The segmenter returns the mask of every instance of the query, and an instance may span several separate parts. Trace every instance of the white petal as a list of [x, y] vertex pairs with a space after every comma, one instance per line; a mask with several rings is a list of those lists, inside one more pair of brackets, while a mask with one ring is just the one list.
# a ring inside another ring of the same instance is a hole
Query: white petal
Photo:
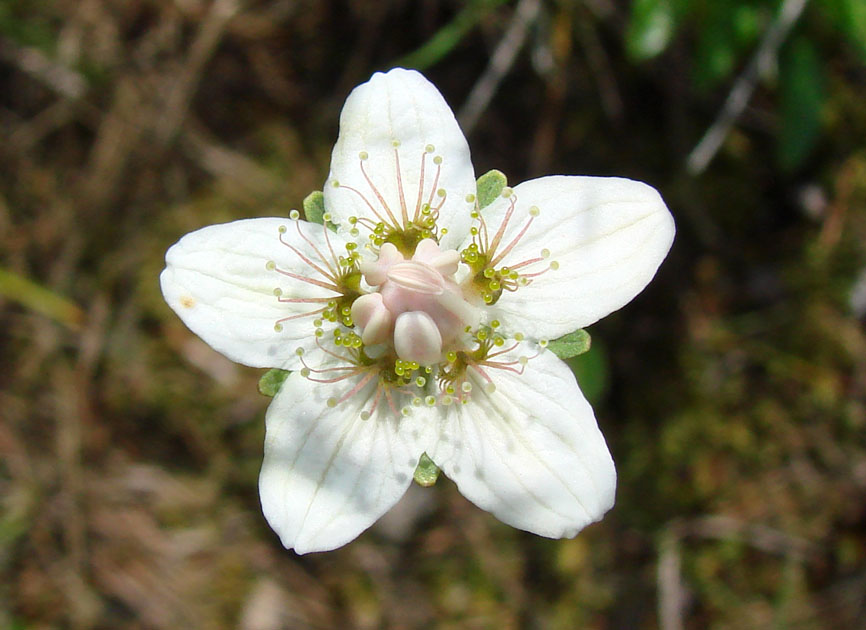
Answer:
[[[510, 328], [535, 338], [554, 338], [590, 324], [625, 305], [646, 287], [670, 249], [675, 231], [672, 217], [656, 190], [640, 182], [619, 178], [552, 176], [528, 181], [515, 187], [516, 207], [500, 248], [506, 247], [527, 223], [530, 208], [537, 206], [539, 213], [526, 233], [497, 266], [510, 266], [541, 256], [543, 250], [549, 250], [549, 258], [520, 269], [527, 273], [541, 271], [554, 261], [559, 267], [534, 278], [531, 284], [514, 292], [504, 291], [491, 313]], [[483, 213], [491, 234], [497, 230], [509, 203], [502, 198]]]
[[[378, 72], [366, 83], [355, 88], [346, 101], [341, 115], [339, 137], [332, 154], [331, 169], [324, 191], [326, 208], [336, 220], [344, 222], [351, 216], [388, 219], [388, 209], [399, 225], [403, 225], [403, 211], [411, 221], [420, 204], [429, 203], [436, 208], [442, 200], [437, 191], [444, 190], [446, 195], [440, 211], [439, 227], [447, 227], [448, 233], [441, 241], [444, 248], [455, 247], [468, 232], [473, 205], [466, 196], [475, 194], [475, 180], [467, 143], [451, 110], [437, 89], [418, 72], [397, 68], [383, 74]], [[441, 158], [441, 166], [433, 163], [437, 156]]]
[[[294, 548], [298, 554], [334, 549], [354, 539], [398, 501], [410, 483], [423, 447], [423, 432], [430, 423], [415, 415], [396, 417], [383, 396], [371, 418], [362, 420], [359, 412], [372, 406], [373, 384], [331, 409], [327, 403], [328, 397], [340, 397], [358, 383], [358, 377], [339, 383], [315, 384], [293, 371], [273, 401], [266, 415], [265, 453], [259, 484], [264, 515], [286, 548]], [[425, 413], [426, 409], [414, 409], [413, 413]]]
[[[165, 268], [160, 277], [162, 292], [167, 302], [189, 328], [215, 349], [234, 361], [255, 367], [278, 367], [293, 369], [298, 366], [295, 351], [299, 346], [309, 349], [314, 347], [312, 316], [282, 322], [280, 333], [275, 330], [276, 323], [282, 319], [322, 308], [322, 303], [282, 303], [273, 291], [280, 287], [284, 298], [330, 298], [336, 295], [333, 291], [297, 280], [267, 268], [267, 263], [272, 260], [277, 268], [320, 281], [327, 280], [280, 240], [280, 226], [288, 227], [282, 239], [291, 244], [310, 260], [322, 265], [313, 247], [298, 235], [299, 227], [320, 252], [328, 252], [321, 226], [279, 218], [259, 218], [206, 227], [186, 235], [167, 251]], [[343, 246], [343, 241], [331, 234], [335, 248]]]
[[[483, 368], [497, 387], [493, 394], [485, 393], [483, 379], [476, 378], [469, 403], [445, 406], [446, 414], [440, 437], [428, 454], [469, 500], [512, 526], [551, 538], [572, 537], [587, 525], [600, 519], [613, 505], [616, 479], [614, 465], [590, 407], [582, 395], [570, 370], [550, 352], [530, 360], [522, 376], [502, 369]], [[517, 355], [512, 353], [501, 358], [514, 360]]]

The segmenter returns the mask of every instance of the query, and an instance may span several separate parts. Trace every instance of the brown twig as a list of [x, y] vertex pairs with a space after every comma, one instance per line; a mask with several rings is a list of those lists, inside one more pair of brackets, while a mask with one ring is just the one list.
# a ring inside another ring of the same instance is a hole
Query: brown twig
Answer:
[[164, 115], [157, 124], [156, 133], [158, 139], [163, 143], [169, 142], [175, 135], [186, 116], [191, 101], [202, 75], [202, 71], [216, 49], [231, 19], [238, 13], [240, 8], [238, 0], [214, 0], [191, 46], [187, 59], [166, 100]]
[[501, 82], [512, 66], [520, 49], [524, 43], [530, 26], [536, 19], [540, 10], [540, 0], [521, 0], [517, 6], [508, 28], [497, 46], [486, 69], [476, 83], [458, 115], [458, 119], [464, 131], [468, 133], [473, 129], [481, 115], [487, 108]]
[[757, 85], [759, 79], [773, 63], [780, 47], [804, 10], [808, 0], [785, 0], [776, 17], [766, 32], [758, 48], [743, 72], [737, 79], [716, 119], [689, 155], [686, 162], [686, 169], [692, 175], [698, 175], [702, 173], [716, 154], [735, 123], [745, 109]]

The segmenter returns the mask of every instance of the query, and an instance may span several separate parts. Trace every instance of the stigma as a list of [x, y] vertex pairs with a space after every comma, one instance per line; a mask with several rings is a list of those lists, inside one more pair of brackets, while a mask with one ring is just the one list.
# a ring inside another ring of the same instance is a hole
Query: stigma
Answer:
[[453, 345], [467, 327], [474, 328], [481, 317], [478, 309], [465, 300], [460, 286], [455, 279], [460, 259], [457, 250], [442, 250], [433, 239], [423, 239], [418, 244], [412, 256], [408, 259], [391, 243], [382, 244], [377, 261], [360, 264], [364, 280], [374, 291], [358, 298], [353, 302], [351, 316], [366, 346], [390, 342], [400, 360], [429, 365], [442, 361], [443, 347]]

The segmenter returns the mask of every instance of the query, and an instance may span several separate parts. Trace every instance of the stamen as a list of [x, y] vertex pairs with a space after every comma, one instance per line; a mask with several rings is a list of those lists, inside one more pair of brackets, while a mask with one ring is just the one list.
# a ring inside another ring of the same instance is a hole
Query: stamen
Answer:
[[[489, 245], [484, 249], [489, 253], [493, 254], [496, 250], [503, 237], [508, 224], [512, 216], [516, 206], [516, 196], [509, 194], [510, 203], [505, 215], [497, 231]], [[503, 190], [503, 197], [505, 197], [505, 190]]]
[[337, 402], [337, 404], [341, 404], [353, 396], [366, 386], [376, 374], [375, 370], [367, 370], [368, 372], [352, 389], [341, 397]]
[[441, 168], [442, 160], [441, 156], [435, 156], [433, 161], [437, 168], [436, 172], [427, 202], [427, 206], [432, 207], [433, 203], [433, 199], [434, 195], [437, 190], [441, 172]]
[[[336, 183], [334, 186], [345, 189], [354, 193], [360, 197], [374, 215], [383, 223], [389, 223], [376, 209], [373, 205], [366, 197], [366, 196], [354, 187], [347, 186]], [[399, 227], [395, 225], [392, 227], [396, 228]]]
[[486, 358], [490, 359], [510, 352], [517, 348], [519, 344], [515, 343], [507, 349], [500, 350], [492, 354], [488, 354]]
[[360, 165], [360, 169], [364, 177], [371, 189], [390, 219], [394, 228], [399, 230], [401, 228], [385, 200], [372, 181], [366, 172], [363, 160]]
[[[302, 318], [314, 315], [325, 311], [327, 307], [323, 307], [323, 308], [290, 316], [285, 317], [280, 319], [276, 321], [274, 327], [276, 332], [280, 332], [283, 330], [282, 323], [288, 321]], [[279, 300], [282, 301], [288, 301], [286, 300]]]
[[[427, 153], [431, 151], [424, 151], [421, 158], [420, 173], [418, 185], [418, 192], [415, 209], [412, 221], [416, 224], [419, 220], [419, 212], [420, 214], [422, 204], [424, 187], [424, 182], [426, 159]], [[432, 149], [432, 145], [427, 145], [428, 148]]]
[[[525, 234], [528, 229], [534, 220], [538, 215], [538, 208], [534, 206], [530, 209], [530, 218], [515, 238], [489, 263], [494, 266], [500, 262], [513, 248]], [[533, 210], [537, 211], [534, 213], [531, 211]], [[511, 210], [514, 206], [512, 204]]]
[[273, 266], [269, 265], [266, 267], [270, 270], [275, 271], [280, 274], [316, 286], [339, 293], [340, 293], [339, 288], [334, 284], [329, 284], [321, 281], [296, 274], [279, 268], [274, 264]]
[[393, 399], [390, 388], [386, 386], [387, 387], [381, 388], [384, 389], [385, 397], [394, 415], [394, 416], [398, 416], [398, 412]]
[[333, 248], [331, 244], [329, 235], [330, 231], [327, 224], [330, 220], [330, 216], [326, 213], [323, 218], [323, 222], [322, 226], [324, 233], [326, 244], [328, 249], [331, 256], [331, 260], [338, 261], [337, 257], [334, 252]]
[[[295, 223], [298, 233], [305, 242], [307, 242], [318, 257], [321, 262], [326, 266], [332, 275], [331, 278], [334, 279], [339, 275], [337, 269], [336, 258], [333, 254], [333, 250], [331, 250], [331, 261], [335, 261], [335, 266], [332, 266], [330, 261], [322, 254], [316, 246], [302, 231], [300, 222]], [[327, 213], [323, 217], [323, 229], [327, 230], [326, 224], [330, 217]], [[323, 272], [319, 271], [324, 275], [328, 275]], [[327, 231], [326, 233], [326, 242], [327, 240]], [[281, 235], [281, 243], [282, 239], [282, 232]], [[330, 250], [330, 244], [328, 244], [329, 248]]]
[[[363, 371], [361, 368], [355, 368], [352, 372], [328, 379], [324, 379], [314, 378], [308, 375], [305, 377], [307, 380], [321, 384], [331, 384], [343, 381]], [[334, 405], [329, 405], [330, 406], [336, 406]]]
[[298, 232], [302, 239], [307, 242], [319, 258], [329, 270], [327, 272], [315, 263], [292, 244], [284, 240], [283, 236], [284, 232], [280, 231], [279, 241], [292, 251], [305, 263], [329, 280], [336, 284], [337, 280], [337, 273], [308, 238], [304, 236], [300, 226], [300, 222], [296, 222]]
[[532, 258], [512, 265], [510, 267], [511, 270], [516, 270], [542, 261], [546, 258], [541, 257]]
[[279, 302], [286, 303], [328, 303], [332, 299], [327, 297], [307, 298], [288, 298], [277, 295]]
[[316, 341], [317, 347], [330, 356], [339, 360], [344, 361], [353, 365], [356, 365], [356, 361], [351, 358], [346, 357], [333, 352], [323, 346], [319, 338], [317, 336]]
[[396, 171], [396, 178], [398, 189], [398, 193], [403, 223], [403, 229], [405, 230], [409, 224], [408, 212], [403, 188], [402, 175], [399, 158], [399, 152], [396, 147], [394, 151]]
[[550, 270], [556, 270], [559, 268], [559, 264], [555, 261], [552, 261], [548, 266], [548, 267], [540, 271], [532, 273], [521, 274], [521, 279], [530, 279], [542, 275]]

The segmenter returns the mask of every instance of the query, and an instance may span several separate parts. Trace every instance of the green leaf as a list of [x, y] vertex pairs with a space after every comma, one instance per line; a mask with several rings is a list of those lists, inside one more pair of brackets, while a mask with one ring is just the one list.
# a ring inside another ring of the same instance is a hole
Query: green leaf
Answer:
[[589, 351], [578, 356], [570, 358], [566, 362], [572, 370], [585, 397], [590, 403], [595, 404], [599, 402], [607, 389], [609, 369], [607, 354], [602, 343], [597, 340]]
[[325, 212], [323, 191], [313, 191], [304, 199], [303, 204], [305, 219], [310, 222], [320, 224], [324, 223], [323, 216]]
[[850, 43], [858, 50], [862, 60], [866, 61], [866, 4], [861, 0], [825, 0], [818, 6], [829, 15], [836, 28], [844, 32]]
[[730, 76], [737, 67], [739, 55], [737, 43], [738, 38], [736, 21], [738, 17], [728, 10], [728, 4], [710, 4], [706, 13], [696, 17], [700, 25], [697, 35], [698, 39], [694, 56], [693, 68], [695, 81], [699, 90], [703, 91], [711, 89]]
[[487, 15], [499, 5], [504, 4], [505, 0], [473, 0], [464, 6], [451, 22], [441, 28], [426, 42], [419, 48], [397, 61], [394, 65], [423, 70], [434, 64], [454, 49], [471, 29], [484, 20]]
[[655, 57], [666, 49], [672, 38], [675, 25], [674, 12], [669, 0], [635, 0], [632, 4], [631, 14], [626, 34], [626, 48], [628, 53], [633, 59], [641, 61]]
[[435, 484], [440, 474], [440, 470], [433, 461], [429, 458], [427, 454], [423, 453], [420, 458], [414, 474], [414, 481], [419, 485], [423, 487], [430, 487]]
[[80, 330], [84, 322], [85, 312], [75, 303], [45, 287], [27, 278], [0, 267], [0, 298], [7, 298], [65, 325], [74, 330]]
[[479, 208], [483, 209], [489, 205], [500, 195], [502, 191], [507, 185], [507, 178], [503, 173], [497, 170], [493, 169], [484, 174], [478, 178], [476, 183], [477, 191], [477, 199]]
[[821, 113], [825, 98], [824, 84], [819, 57], [812, 44], [806, 39], [801, 37], [793, 41], [782, 56], [780, 70], [781, 126], [778, 144], [778, 155], [780, 166], [789, 171], [798, 167], [806, 159], [813, 148], [819, 136], [821, 127]]
[[555, 354], [561, 359], [568, 359], [580, 355], [589, 351], [591, 344], [591, 337], [584, 329], [579, 329], [555, 340], [549, 342], [547, 348]]
[[273, 397], [278, 393], [287, 378], [291, 372], [281, 369], [275, 368], [267, 371], [260, 379], [258, 385], [258, 389], [260, 393], [266, 396]]

